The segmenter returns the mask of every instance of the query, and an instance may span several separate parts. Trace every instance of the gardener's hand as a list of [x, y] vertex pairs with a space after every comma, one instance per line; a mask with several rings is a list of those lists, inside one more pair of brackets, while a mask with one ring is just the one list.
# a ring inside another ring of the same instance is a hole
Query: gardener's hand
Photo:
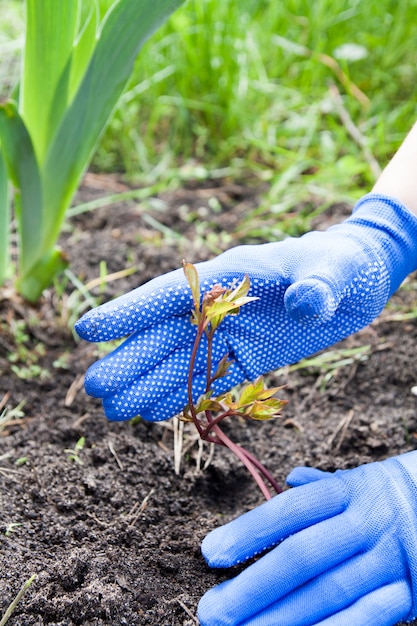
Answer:
[[[409, 273], [417, 267], [417, 218], [394, 198], [371, 194], [362, 198], [349, 219], [325, 232], [312, 232], [300, 238], [291, 238], [279, 243], [236, 247], [210, 261], [197, 265], [202, 288], [206, 290], [216, 283], [226, 286], [248, 274], [251, 282], [250, 295], [260, 297], [257, 301], [245, 305], [237, 316], [227, 317], [215, 335], [213, 368], [227, 352], [234, 362], [227, 377], [216, 381], [214, 389], [217, 394], [241, 382], [298, 360], [331, 345], [368, 324], [381, 312], [389, 297]], [[102, 398], [106, 414], [111, 419], [127, 419], [139, 414], [147, 420], [163, 420], [179, 412], [187, 402], [186, 385], [188, 366], [196, 329], [190, 322], [192, 303], [191, 293], [181, 269], [155, 279], [136, 290], [87, 313], [76, 325], [77, 334], [90, 341], [103, 341], [131, 335], [121, 346], [89, 369], [85, 384], [88, 394]], [[204, 391], [206, 358], [203, 346], [194, 371], [194, 393], [196, 398]]]
[[275, 546], [235, 578], [223, 583], [207, 592], [200, 601], [198, 615], [202, 626], [391, 626], [402, 620], [409, 620], [417, 615], [417, 452], [412, 452], [389, 460], [331, 474], [308, 468], [297, 468], [288, 476], [288, 484], [297, 486], [207, 535], [202, 545], [203, 554], [210, 566], [223, 568], [234, 565]]

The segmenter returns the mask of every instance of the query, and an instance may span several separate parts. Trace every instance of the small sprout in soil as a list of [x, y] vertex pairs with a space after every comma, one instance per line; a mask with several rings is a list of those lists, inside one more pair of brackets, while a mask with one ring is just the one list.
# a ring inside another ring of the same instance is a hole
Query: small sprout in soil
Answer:
[[76, 463], [83, 466], [83, 462], [79, 455], [80, 452], [84, 449], [85, 443], [85, 438], [83, 435], [76, 443], [73, 449], [66, 449], [64, 450], [67, 455], [67, 459]]
[[23, 525], [23, 523], [15, 522], [9, 522], [5, 527], [4, 534], [7, 538], [8, 537], [13, 534], [11, 533], [16, 533], [18, 528]]
[[26, 465], [28, 461], [28, 457], [24, 456], [23, 457], [19, 457], [15, 462], [15, 465], [20, 466]]
[[[225, 317], [238, 314], [242, 306], [258, 299], [248, 296], [250, 281], [247, 274], [238, 285], [228, 289], [216, 284], [200, 298], [200, 284], [198, 274], [194, 265], [183, 261], [183, 270], [192, 293], [194, 308], [192, 312], [191, 323], [198, 327], [189, 366], [188, 381], [188, 402], [180, 419], [194, 423], [202, 440], [222, 445], [230, 449], [247, 468], [267, 500], [272, 498], [268, 483], [277, 494], [283, 490], [266, 467], [246, 449], [232, 441], [221, 428], [221, 422], [227, 418], [234, 416], [263, 421], [279, 416], [286, 401], [273, 397], [282, 387], [266, 388], [262, 377], [244, 387], [237, 398], [230, 392], [214, 397], [212, 386], [217, 379], [227, 376], [232, 361], [227, 353], [219, 362], [216, 371], [212, 373], [212, 355], [213, 337]], [[205, 393], [195, 402], [192, 391], [193, 375], [198, 348], [204, 335], [207, 339], [207, 369]]]
[[68, 370], [70, 366], [70, 363], [71, 355], [69, 352], [65, 351], [55, 360], [53, 362], [53, 366], [55, 369], [59, 369]]
[[2, 322], [0, 325], [0, 331], [8, 334], [12, 339], [14, 350], [7, 353], [7, 358], [11, 365], [11, 369], [17, 377], [23, 380], [31, 380], [37, 378], [44, 380], [50, 378], [50, 373], [44, 368], [40, 364], [46, 353], [46, 346], [41, 342], [34, 342], [29, 328], [30, 320], [19, 320], [11, 319], [10, 323]]
[[23, 410], [22, 410], [26, 402], [25, 400], [22, 400], [17, 406], [8, 408], [7, 403], [10, 397], [10, 393], [8, 391], [0, 401], [0, 431], [2, 434], [7, 433], [7, 427], [12, 426], [22, 423], [25, 415]]

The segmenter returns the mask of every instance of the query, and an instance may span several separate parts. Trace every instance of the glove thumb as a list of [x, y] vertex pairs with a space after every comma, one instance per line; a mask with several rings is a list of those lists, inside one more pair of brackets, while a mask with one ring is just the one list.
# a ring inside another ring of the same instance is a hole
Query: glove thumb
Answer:
[[334, 287], [321, 280], [314, 278], [309, 278], [304, 280], [300, 280], [292, 284], [287, 290], [284, 297], [284, 302], [288, 315], [295, 320], [301, 322], [316, 322], [323, 323], [329, 321], [335, 313], [340, 301], [341, 297]]
[[324, 479], [330, 479], [334, 474], [313, 468], [309, 467], [301, 466], [292, 470], [285, 480], [287, 484], [292, 487], [296, 487], [304, 485]]

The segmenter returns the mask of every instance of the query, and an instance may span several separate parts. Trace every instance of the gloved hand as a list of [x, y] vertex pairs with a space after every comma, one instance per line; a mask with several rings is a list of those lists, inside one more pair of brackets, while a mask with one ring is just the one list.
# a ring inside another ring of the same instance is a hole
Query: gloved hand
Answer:
[[203, 626], [391, 626], [403, 619], [411, 619], [417, 615], [417, 452], [411, 452], [391, 459], [332, 474], [308, 468], [297, 468], [287, 477], [289, 485], [301, 485], [285, 492], [228, 524], [211, 532], [202, 543], [203, 556], [212, 567], [230, 567], [279, 544], [236, 577], [208, 591], [199, 602], [198, 616]]
[[[395, 199], [370, 193], [359, 202], [350, 218], [325, 232], [313, 232], [277, 243], [236, 247], [207, 262], [197, 264], [202, 289], [206, 290], [216, 283], [226, 286], [248, 274], [251, 281], [250, 294], [260, 299], [245, 305], [238, 315], [226, 318], [215, 335], [213, 361], [213, 371], [226, 352], [234, 361], [227, 377], [216, 381], [215, 392], [220, 393], [243, 381], [299, 360], [333, 344], [370, 323], [382, 310], [390, 296], [408, 274], [417, 267], [417, 218]], [[181, 269], [155, 279], [131, 292], [89, 312], [76, 323], [77, 334], [88, 341], [103, 341], [131, 335], [120, 347], [93, 365], [86, 374], [85, 387], [89, 394], [102, 398], [106, 415], [111, 419], [128, 419], [138, 414], [148, 420], [165, 420], [180, 411], [187, 402], [186, 383], [189, 361], [196, 331], [189, 321], [192, 302], [190, 290]], [[203, 344], [194, 371], [194, 392], [196, 399], [204, 391], [206, 356]]]

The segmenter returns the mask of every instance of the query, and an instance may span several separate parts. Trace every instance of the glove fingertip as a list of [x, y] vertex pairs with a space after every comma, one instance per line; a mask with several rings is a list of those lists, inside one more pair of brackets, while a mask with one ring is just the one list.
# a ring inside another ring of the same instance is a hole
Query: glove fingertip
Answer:
[[89, 313], [85, 313], [74, 325], [74, 328], [79, 337], [87, 341], [93, 341], [96, 334], [96, 328], [95, 324], [91, 320], [91, 316]]
[[311, 278], [293, 283], [287, 290], [284, 297], [284, 302], [288, 315], [297, 321], [321, 324], [331, 319], [336, 311], [338, 305], [338, 301], [330, 286], [321, 280]]
[[120, 330], [116, 322], [110, 318], [106, 320], [98, 308], [90, 310], [86, 313], [74, 324], [74, 328], [78, 335], [84, 340], [97, 343], [97, 342], [108, 341], [127, 334]]
[[219, 611], [218, 595], [220, 584], [218, 586], [208, 590], [202, 597], [199, 602], [197, 610], [198, 623], [202, 626], [207, 626], [215, 624], [218, 626], [225, 624], [221, 618], [221, 611]]
[[228, 562], [225, 557], [226, 557], [224, 546], [222, 546], [222, 541], [216, 540], [217, 531], [221, 529], [215, 529], [204, 538], [201, 545], [201, 550], [203, 557], [208, 565], [213, 568], [219, 568], [228, 567], [234, 564]]
[[85, 376], [84, 383], [84, 388], [87, 394], [92, 397], [98, 398], [102, 398], [103, 395], [98, 384], [97, 385], [96, 377], [88, 371]]
[[247, 549], [241, 542], [239, 537], [236, 537], [230, 525], [226, 525], [217, 528], [210, 532], [203, 540], [201, 546], [201, 552], [207, 564], [213, 568], [228, 568], [237, 565], [246, 561], [253, 556], [253, 550]]
[[97, 361], [90, 366], [85, 375], [84, 382], [84, 386], [86, 393], [90, 396], [97, 398], [103, 398], [107, 395], [109, 395], [109, 391], [106, 384], [104, 383], [103, 378], [100, 374], [101, 366], [101, 361]]
[[113, 421], [127, 421], [137, 416], [138, 413], [132, 407], [124, 405], [120, 405], [122, 404], [114, 401], [113, 396], [108, 398], [103, 398], [102, 402], [104, 411], [106, 416], [108, 420]]
[[294, 487], [300, 486], [321, 480], [325, 478], [329, 478], [333, 475], [331, 473], [322, 471], [315, 468], [307, 467], [295, 467], [286, 478], [286, 482], [289, 486]]

